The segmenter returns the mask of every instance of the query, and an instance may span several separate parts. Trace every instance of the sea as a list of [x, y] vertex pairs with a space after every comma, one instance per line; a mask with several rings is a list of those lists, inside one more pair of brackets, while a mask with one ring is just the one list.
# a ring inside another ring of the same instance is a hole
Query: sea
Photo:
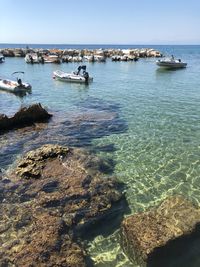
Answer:
[[[34, 132], [11, 131], [5, 134], [0, 135], [0, 168], [4, 171], [10, 168], [19, 157], [27, 151], [39, 146], [44, 143], [57, 143], [82, 147], [89, 149], [104, 159], [109, 159], [113, 166], [113, 171], [109, 175], [113, 176], [125, 185], [124, 191], [130, 211], [125, 216], [144, 211], [153, 206], [157, 205], [169, 195], [177, 194], [182, 195], [200, 206], [200, 45], [60, 45], [28, 44], [29, 48], [39, 48], [78, 49], [117, 48], [121, 49], [132, 48], [154, 48], [167, 56], [173, 55], [188, 63], [187, 68], [176, 70], [164, 70], [157, 67], [155, 58], [142, 58], [135, 62], [113, 62], [109, 59], [104, 63], [92, 63], [84, 62], [89, 73], [94, 79], [90, 85], [65, 83], [56, 81], [52, 78], [53, 71], [58, 70], [69, 72], [76, 70], [80, 63], [44, 64], [27, 65], [23, 58], [6, 58], [5, 63], [0, 64], [0, 77], [12, 77], [12, 73], [16, 71], [25, 71], [22, 79], [32, 84], [32, 94], [21, 97], [0, 91], [0, 112], [9, 116], [13, 115], [19, 108], [30, 104], [39, 102], [55, 116], [50, 123], [41, 130]], [[123, 253], [120, 246], [119, 227], [106, 234], [99, 234], [87, 242], [87, 251], [95, 263], [95, 267], [136, 267], [137, 263], [131, 263]], [[78, 114], [87, 114], [92, 110], [97, 110], [101, 112], [118, 113], [118, 118], [109, 130], [109, 124], [91, 133], [91, 122], [95, 128], [94, 121], [87, 121], [83, 131], [78, 130], [74, 132], [75, 140], [68, 142], [67, 128], [63, 128], [67, 119], [71, 119]], [[0, 44], [0, 48], [9, 47], [26, 48], [26, 44]]]

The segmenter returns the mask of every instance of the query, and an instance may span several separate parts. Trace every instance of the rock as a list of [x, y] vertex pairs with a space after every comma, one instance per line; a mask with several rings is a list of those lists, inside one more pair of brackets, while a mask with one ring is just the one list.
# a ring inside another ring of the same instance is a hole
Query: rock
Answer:
[[120, 107], [118, 104], [111, 101], [106, 101], [90, 97], [83, 101], [76, 103], [77, 107], [75, 112], [70, 112], [62, 115], [62, 119], [55, 115], [54, 119], [50, 120], [49, 124], [43, 123], [38, 123], [10, 132], [9, 135], [5, 133], [6, 144], [1, 147], [0, 154], [0, 164], [5, 168], [12, 163], [17, 154], [22, 154], [32, 149], [47, 143], [53, 143], [57, 142], [61, 145], [65, 145], [75, 147], [82, 147], [87, 146], [87, 148], [93, 146], [92, 141], [94, 139], [114, 134], [117, 134], [126, 132], [128, 128], [128, 124], [121, 116]]
[[[128, 256], [130, 260], [134, 262], [137, 261], [140, 265], [155, 266], [171, 266], [166, 264], [170, 257], [174, 260], [180, 257], [180, 251], [176, 253], [175, 248], [170, 255], [170, 246], [177, 247], [171, 244], [178, 244], [180, 238], [183, 242], [185, 236], [187, 240], [185, 243], [188, 243], [188, 237], [196, 231], [196, 227], [200, 220], [200, 209], [194, 207], [191, 203], [180, 196], [174, 196], [166, 199], [158, 208], [154, 208], [147, 212], [137, 214], [127, 217], [123, 222], [121, 226], [121, 237], [123, 250]], [[162, 259], [162, 264], [157, 262], [156, 253], [159, 248], [159, 255], [162, 255], [162, 250], [165, 250], [165, 255]], [[173, 266], [186, 266], [182, 264]], [[188, 248], [191, 244], [187, 244]], [[184, 257], [184, 251], [183, 253], [183, 259]]]
[[30, 151], [21, 161], [18, 165], [16, 170], [16, 174], [22, 178], [40, 178], [41, 176], [42, 170], [44, 167], [47, 159], [55, 158], [59, 156], [61, 157], [65, 155], [69, 152], [69, 149], [67, 148], [62, 147], [58, 145], [45, 145], [40, 148], [34, 151]]
[[51, 267], [58, 266], [81, 267], [87, 266], [87, 254], [77, 239], [87, 235], [94, 229], [96, 224], [108, 218], [117, 218], [124, 213], [123, 196], [119, 189], [119, 184], [112, 179], [102, 177], [99, 165], [103, 163], [97, 160], [95, 156], [90, 155], [86, 150], [63, 147], [56, 145], [45, 145], [35, 150], [28, 152], [13, 171], [9, 175], [10, 183], [2, 183], [4, 200], [1, 204], [0, 217], [0, 230], [3, 234], [0, 239], [0, 266], [32, 266]]
[[14, 128], [21, 127], [34, 124], [36, 122], [42, 122], [48, 120], [52, 115], [47, 112], [41, 105], [40, 103], [38, 104], [34, 104], [28, 107], [21, 108], [13, 117], [10, 117], [10, 118], [3, 114], [0, 114], [0, 133]]
[[[87, 225], [99, 219], [109, 213], [113, 203], [118, 202], [122, 197], [121, 193], [117, 190], [118, 184], [114, 181], [110, 179], [102, 179], [100, 176], [103, 167], [107, 168], [107, 166], [103, 161], [81, 149], [72, 149], [55, 145], [45, 145], [33, 151], [28, 152], [24, 158], [18, 163], [15, 173], [20, 179], [25, 178], [27, 179], [42, 178], [31, 182], [30, 186], [22, 193], [30, 196], [32, 193], [38, 204], [41, 206], [47, 208], [57, 207], [58, 210], [60, 206], [62, 213], [64, 210], [72, 223], [74, 227], [83, 228]], [[53, 189], [51, 188], [50, 192], [44, 189], [53, 184], [57, 186]], [[20, 192], [22, 190], [20, 186]]]
[[79, 245], [73, 242], [70, 236], [65, 234], [65, 223], [61, 218], [52, 216], [45, 212], [41, 213], [34, 211], [34, 217], [33, 212], [30, 207], [26, 206], [24, 211], [19, 208], [21, 207], [15, 207], [15, 215], [12, 214], [12, 218], [13, 222], [18, 221], [20, 216], [20, 222], [21, 224], [21, 219], [24, 215], [23, 212], [26, 211], [29, 217], [29, 221], [24, 224], [13, 231], [12, 227], [7, 233], [14, 234], [8, 237], [8, 241], [1, 246], [0, 259], [0, 266], [25, 266], [23, 267], [39, 266], [43, 267], [50, 266], [52, 267], [57, 266], [65, 266], [86, 267], [84, 251], [79, 246]]
[[8, 57], [14, 57], [15, 55], [13, 49], [4, 49], [0, 52], [2, 52], [3, 56]]

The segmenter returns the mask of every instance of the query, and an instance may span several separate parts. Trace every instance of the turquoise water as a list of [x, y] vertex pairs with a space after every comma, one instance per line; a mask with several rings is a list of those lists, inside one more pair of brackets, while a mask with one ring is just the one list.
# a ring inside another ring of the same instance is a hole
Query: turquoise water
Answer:
[[[10, 94], [0, 92], [0, 113], [11, 115], [22, 105], [35, 102], [39, 102], [48, 107], [49, 111], [55, 114], [54, 127], [56, 124], [56, 120], [61, 121], [70, 114], [85, 112], [77, 105], [82, 101], [96, 99], [120, 105], [120, 116], [128, 125], [127, 129], [117, 134], [108, 134], [97, 136], [92, 139], [92, 146], [114, 145], [115, 150], [98, 152], [100, 156], [114, 159], [115, 165], [114, 174], [127, 185], [125, 192], [132, 213], [144, 210], [160, 201], [170, 194], [177, 193], [182, 194], [199, 204], [200, 200], [200, 90], [200, 46], [162, 46], [156, 48], [169, 55], [173, 54], [177, 57], [188, 63], [188, 68], [174, 71], [166, 71], [158, 69], [153, 58], [147, 59], [141, 59], [137, 62], [112, 62], [108, 60], [106, 63], [87, 63], [88, 72], [94, 77], [94, 82], [88, 86], [58, 82], [52, 79], [52, 72], [57, 69], [68, 71], [74, 70], [79, 65], [74, 63], [55, 65], [27, 65], [22, 58], [6, 58], [6, 62], [0, 65], [0, 76], [8, 76], [16, 70], [25, 71], [24, 79], [31, 83], [33, 88], [32, 94], [22, 99]], [[120, 250], [118, 239], [118, 231], [107, 237], [99, 236], [88, 245], [88, 250], [98, 267], [115, 266], [137, 266], [130, 264]], [[23, 133], [21, 143], [14, 140], [14, 134], [0, 135], [0, 145], [2, 149], [0, 156], [6, 152], [13, 155], [12, 142], [14, 147], [14, 154], [9, 164], [26, 149], [25, 142], [30, 148], [35, 143], [35, 136], [30, 137]], [[7, 162], [1, 158], [0, 162], [3, 168], [8, 168]], [[62, 133], [53, 140], [59, 142], [62, 138]], [[48, 136], [47, 140], [51, 141], [52, 137]], [[50, 131], [49, 135], [55, 133]]]

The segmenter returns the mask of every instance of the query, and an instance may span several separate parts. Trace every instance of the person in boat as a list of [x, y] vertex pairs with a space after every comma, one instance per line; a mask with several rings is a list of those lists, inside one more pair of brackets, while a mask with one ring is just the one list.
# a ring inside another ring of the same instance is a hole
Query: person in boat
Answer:
[[32, 55], [29, 55], [30, 61], [32, 65], [33, 63], [33, 59]]
[[78, 70], [76, 74], [79, 75], [82, 68], [80, 65], [78, 68]]
[[22, 86], [22, 81], [19, 77], [17, 80], [19, 86]]
[[41, 63], [44, 64], [44, 58], [45, 57], [41, 56]]

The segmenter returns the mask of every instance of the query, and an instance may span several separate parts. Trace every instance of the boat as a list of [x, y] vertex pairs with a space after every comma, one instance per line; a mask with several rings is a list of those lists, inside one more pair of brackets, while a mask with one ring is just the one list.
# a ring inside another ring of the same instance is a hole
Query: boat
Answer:
[[106, 62], [106, 57], [102, 55], [94, 55], [94, 61], [97, 62]]
[[[31, 93], [31, 88], [32, 88], [30, 84], [26, 82], [22, 82], [22, 79], [17, 77], [17, 79], [16, 81], [9, 79], [4, 79], [0, 78], [0, 90], [1, 90], [17, 94], [23, 93]], [[24, 74], [24, 72], [15, 72], [11, 74], [13, 75], [16, 74]]]
[[187, 65], [187, 63], [186, 62], [182, 62], [181, 59], [176, 59], [172, 56], [171, 58], [166, 58], [156, 61], [156, 64], [160, 67], [171, 69], [185, 68]]
[[90, 62], [95, 62], [95, 60], [94, 55], [86, 55], [85, 57], [84, 55], [84, 60]]
[[32, 64], [36, 63], [40, 63], [40, 59], [38, 55], [36, 54], [32, 54], [28, 53], [30, 54], [26, 54], [25, 59], [26, 63], [31, 63]]
[[41, 56], [41, 63], [55, 63], [60, 64], [61, 63], [61, 59], [60, 61], [59, 56], [51, 54], [45, 56]]
[[48, 63], [61, 63], [61, 62], [58, 56], [56, 55], [39, 55], [35, 53], [30, 54], [30, 53], [26, 55], [25, 58], [26, 63], [32, 63], [30, 64], [39, 63], [43, 63], [41, 64]]
[[0, 63], [6, 62], [5, 61], [5, 57], [4, 56], [0, 54]]
[[[57, 70], [53, 72], [53, 77], [54, 79], [66, 82], [86, 83], [93, 81], [93, 78], [89, 76], [89, 74], [90, 73], [86, 72], [86, 67], [84, 64], [83, 66], [79, 66], [77, 71], [75, 71], [71, 73], [67, 73], [60, 70]], [[82, 73], [81, 71], [82, 69]]]

